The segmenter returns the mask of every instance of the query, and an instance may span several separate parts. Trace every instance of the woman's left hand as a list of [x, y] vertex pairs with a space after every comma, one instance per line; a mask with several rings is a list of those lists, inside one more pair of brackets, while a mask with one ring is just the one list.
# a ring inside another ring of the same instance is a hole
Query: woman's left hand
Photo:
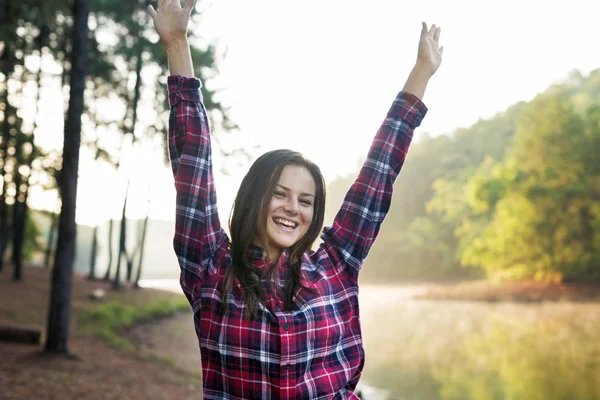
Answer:
[[424, 21], [422, 24], [422, 29], [419, 43], [417, 61], [417, 66], [426, 70], [432, 75], [435, 73], [441, 64], [442, 60], [443, 48], [439, 46], [439, 40], [441, 29], [434, 24], [428, 29], [427, 25]]

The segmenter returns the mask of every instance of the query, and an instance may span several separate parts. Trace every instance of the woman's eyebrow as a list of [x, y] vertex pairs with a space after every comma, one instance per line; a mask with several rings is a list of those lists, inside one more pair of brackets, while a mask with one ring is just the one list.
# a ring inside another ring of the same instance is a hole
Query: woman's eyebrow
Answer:
[[[291, 191], [292, 190], [287, 187], [278, 183], [277, 186], [278, 186], [287, 191]], [[310, 193], [301, 193], [301, 196], [308, 196], [315, 197], [315, 195]]]

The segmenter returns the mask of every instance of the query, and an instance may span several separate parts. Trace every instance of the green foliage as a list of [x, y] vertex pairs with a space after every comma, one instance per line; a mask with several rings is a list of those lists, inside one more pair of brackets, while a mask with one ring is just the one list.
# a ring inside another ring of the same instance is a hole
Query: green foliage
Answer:
[[31, 212], [27, 214], [26, 224], [25, 239], [23, 247], [23, 255], [24, 259], [31, 259], [34, 253], [40, 250], [41, 248], [39, 241], [41, 234], [41, 232], [35, 221], [31, 216]]
[[483, 166], [478, 173], [468, 181], [473, 195], [469, 199], [473, 214], [488, 212], [489, 217], [483, 231], [462, 249], [461, 259], [463, 263], [480, 265], [488, 275], [498, 278], [530, 278], [554, 281], [564, 279], [600, 279], [600, 248], [597, 242], [599, 222], [596, 212], [600, 198], [600, 187], [589, 183], [600, 180], [600, 160], [593, 156], [600, 147], [600, 130], [598, 130], [597, 111], [593, 108], [583, 115], [577, 113], [569, 98], [558, 92], [539, 96], [531, 102], [518, 120], [516, 140], [507, 158], [492, 169], [492, 173]]
[[[31, 259], [35, 253], [41, 249], [40, 239], [41, 233], [40, 229], [36, 221], [31, 212], [28, 212], [26, 217], [25, 236], [23, 247], [23, 258], [27, 260]], [[14, 230], [10, 229], [8, 231], [8, 243], [12, 245]], [[11, 215], [13, 211], [14, 205], [8, 205], [8, 214]], [[12, 246], [7, 249], [12, 253]]]
[[84, 332], [90, 333], [99, 337], [106, 341], [111, 345], [129, 350], [135, 349], [131, 343], [119, 335], [119, 330], [130, 327], [134, 324], [151, 321], [154, 319], [171, 315], [189, 309], [189, 302], [182, 296], [157, 300], [145, 305], [126, 304], [120, 301], [116, 300], [109, 301], [88, 311], [82, 311], [79, 320]]
[[[600, 156], [600, 69], [585, 77], [575, 70], [565, 82], [554, 85], [529, 103], [518, 103], [490, 120], [481, 120], [469, 128], [456, 130], [452, 135], [435, 137], [425, 134], [412, 146], [397, 185], [390, 212], [363, 270], [362, 279], [369, 281], [388, 281], [392, 279], [442, 279], [475, 276], [482, 271], [491, 278], [533, 278], [545, 280], [578, 279], [600, 279]], [[336, 211], [353, 179], [353, 174], [328, 186], [328, 194]]]

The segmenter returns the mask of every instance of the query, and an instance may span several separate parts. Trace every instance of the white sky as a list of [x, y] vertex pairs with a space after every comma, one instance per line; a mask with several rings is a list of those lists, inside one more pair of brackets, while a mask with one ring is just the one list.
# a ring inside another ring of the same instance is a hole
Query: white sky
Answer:
[[[523, 0], [487, 1], [446, 0], [428, 1], [371, 0], [367, 1], [339, 0], [213, 0], [212, 6], [204, 14], [199, 29], [204, 37], [216, 39], [227, 57], [220, 63], [220, 76], [206, 85], [223, 90], [222, 99], [231, 106], [231, 118], [241, 126], [245, 144], [261, 146], [254, 156], [275, 148], [289, 148], [300, 151], [319, 165], [328, 180], [354, 169], [358, 158], [365, 154], [372, 138], [396, 93], [401, 89], [415, 59], [421, 20], [442, 26], [441, 43], [445, 48], [442, 66], [429, 85], [424, 100], [430, 111], [419, 131], [437, 135], [451, 132], [457, 127], [467, 127], [481, 118], [488, 118], [519, 100], [529, 100], [576, 68], [586, 74], [600, 65], [598, 38], [599, 2], [590, 0], [552, 1]], [[108, 217], [97, 211], [109, 200], [97, 195], [98, 189], [114, 187], [114, 174], [105, 171], [101, 174], [82, 163], [78, 220], [83, 223], [100, 223]], [[174, 213], [174, 194], [170, 171], [152, 174], [152, 217], [170, 219]], [[231, 201], [246, 168], [229, 177], [216, 176], [222, 218], [228, 215]], [[141, 209], [150, 178], [146, 172], [134, 188], [140, 199], [131, 216]], [[112, 216], [119, 216], [119, 200], [114, 198]], [[216, 156], [217, 168], [222, 161]]]

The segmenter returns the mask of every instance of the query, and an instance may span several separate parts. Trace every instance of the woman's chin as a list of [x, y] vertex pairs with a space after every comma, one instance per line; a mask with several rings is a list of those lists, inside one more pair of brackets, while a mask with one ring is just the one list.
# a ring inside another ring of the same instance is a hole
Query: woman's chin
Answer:
[[282, 250], [288, 248], [292, 246], [295, 242], [294, 240], [284, 240], [280, 239], [275, 241], [276, 246]]

